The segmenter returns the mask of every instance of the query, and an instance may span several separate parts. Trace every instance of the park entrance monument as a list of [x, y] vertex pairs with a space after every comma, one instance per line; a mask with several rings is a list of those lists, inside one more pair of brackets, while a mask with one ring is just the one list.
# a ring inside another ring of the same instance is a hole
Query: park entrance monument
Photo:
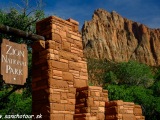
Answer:
[[[42, 40], [40, 39], [34, 42], [32, 46], [32, 110], [32, 114], [36, 116], [41, 115], [43, 120], [144, 120], [145, 118], [142, 114], [141, 106], [128, 102], [124, 102], [120, 100], [114, 101], [109, 101], [108, 96], [108, 91], [96, 86], [88, 86], [88, 81], [87, 62], [84, 57], [83, 52], [82, 37], [78, 29], [79, 23], [72, 19], [64, 20], [55, 16], [51, 16], [37, 23], [36, 28], [37, 34], [45, 37], [46, 38]], [[28, 71], [27, 64], [28, 66], [27, 57], [27, 45], [21, 44], [13, 43], [7, 40], [3, 39], [1, 46], [1, 68], [0, 72], [5, 82], [11, 84], [23, 85], [24, 84], [28, 74], [27, 71]], [[0, 26], [0, 31], [4, 32], [8, 32], [8, 27]], [[35, 41], [35, 35], [30, 34], [26, 36], [31, 36]], [[11, 29], [16, 35], [19, 30], [15, 30]]]
[[78, 29], [79, 23], [72, 19], [64, 20], [55, 16], [51, 16], [37, 23], [36, 28], [37, 34], [45, 37], [46, 41], [40, 40], [36, 42], [32, 45], [33, 51], [33, 61], [32, 68], [33, 72], [32, 79], [33, 101], [32, 108], [34, 115], [42, 114], [44, 120], [144, 120], [144, 116], [142, 116], [142, 110], [140, 106], [133, 103], [128, 102], [124, 102], [120, 100], [116, 101], [108, 101], [108, 91], [96, 86], [88, 86], [88, 80], [87, 63], [84, 57], [83, 52], [82, 37]]

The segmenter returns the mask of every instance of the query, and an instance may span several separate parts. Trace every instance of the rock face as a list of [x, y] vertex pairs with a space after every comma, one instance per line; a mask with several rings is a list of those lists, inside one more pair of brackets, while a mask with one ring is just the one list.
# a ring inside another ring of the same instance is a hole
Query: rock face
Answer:
[[119, 62], [125, 61], [134, 60], [153, 66], [159, 66], [160, 64], [160, 29], [151, 29], [144, 25], [124, 18], [115, 12], [114, 11], [110, 13], [102, 9], [97, 9], [94, 13], [91, 21], [85, 22], [85, 23], [82, 28], [82, 36], [83, 40], [84, 52], [87, 57], [91, 57], [110, 60], [112, 61]]

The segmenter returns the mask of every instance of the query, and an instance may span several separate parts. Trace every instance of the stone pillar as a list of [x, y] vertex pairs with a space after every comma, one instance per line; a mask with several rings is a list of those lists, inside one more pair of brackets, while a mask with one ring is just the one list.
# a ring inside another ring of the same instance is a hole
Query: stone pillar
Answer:
[[82, 87], [86, 87], [88, 82], [88, 77], [86, 60], [83, 56], [82, 41], [80, 33], [78, 31], [78, 27], [79, 23], [76, 21], [71, 19], [65, 20], [52, 16], [50, 17], [45, 19], [37, 23], [37, 34], [44, 36], [48, 40], [44, 41], [38, 41], [34, 43], [32, 47], [33, 49], [33, 69], [32, 67], [33, 72], [32, 79], [33, 101], [33, 114], [42, 114], [43, 119], [48, 120], [73, 120], [73, 116], [75, 112], [75, 102], [76, 88]]
[[77, 88], [76, 99], [76, 104], [75, 111], [74, 120], [105, 120], [105, 103], [108, 102], [108, 92], [107, 90], [103, 90], [102, 87], [93, 86], [89, 86], [87, 87]]
[[[54, 44], [51, 48], [54, 50], [52, 56], [54, 56], [54, 60], [53, 58], [54, 63], [54, 67], [59, 67], [66, 68], [66, 70], [64, 70], [70, 74], [69, 76], [73, 76], [72, 80], [74, 84], [74, 87], [78, 88], [79, 87], [84, 87], [88, 85], [88, 78], [87, 65], [86, 60], [83, 55], [83, 51], [82, 40], [81, 35], [78, 30], [79, 24], [78, 22], [72, 19], [64, 20], [54, 16], [52, 16], [50, 17], [37, 23], [37, 34], [44, 36], [47, 40], [51, 40]], [[59, 63], [61, 64], [56, 64]]]
[[121, 100], [116, 100], [118, 101], [114, 101], [106, 102], [106, 120], [145, 120], [145, 118], [142, 114], [142, 110], [140, 106], [138, 105], [133, 104], [135, 103], [129, 102], [124, 102]]
[[142, 109], [140, 105], [135, 105], [133, 111], [134, 114], [136, 118], [136, 120], [145, 120], [145, 118], [142, 113]]

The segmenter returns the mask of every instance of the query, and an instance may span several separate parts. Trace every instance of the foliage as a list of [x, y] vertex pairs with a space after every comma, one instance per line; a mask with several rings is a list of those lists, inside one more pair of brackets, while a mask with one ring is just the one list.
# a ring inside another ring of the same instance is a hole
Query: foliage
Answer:
[[[7, 26], [17, 28], [24, 31], [33, 33], [37, 32], [35, 30], [35, 25], [37, 21], [42, 19], [43, 17], [44, 19], [44, 14], [43, 10], [40, 9], [42, 8], [37, 8], [39, 7], [33, 9], [29, 4], [28, 0], [24, 0], [25, 5], [21, 7], [21, 10], [18, 10], [18, 8], [12, 7], [10, 8], [9, 12], [0, 10], [0, 24], [7, 25]], [[29, 44], [31, 43], [31, 40], [25, 40], [16, 36], [13, 36], [1, 34], [0, 35], [1, 38], [5, 38], [9, 39], [14, 42], [20, 43], [24, 43]]]
[[154, 75], [152, 71], [149, 66], [145, 65], [146, 64], [139, 63], [135, 61], [131, 61], [127, 62], [116, 63], [109, 61], [105, 60], [101, 60], [93, 59], [89, 58], [88, 61], [88, 67], [89, 79], [91, 82], [92, 83], [96, 81], [99, 84], [113, 84], [124, 85], [122, 84], [131, 85], [136, 85], [140, 86], [149, 87], [154, 83]]
[[158, 119], [160, 116], [160, 95], [159, 97], [154, 94], [152, 89], [147, 89], [143, 87], [139, 86], [134, 86], [118, 85], [106, 85], [104, 88], [108, 90], [109, 94], [109, 100], [122, 100], [128, 102], [133, 102], [137, 104], [141, 105], [143, 111], [144, 116], [145, 114], [146, 120], [158, 120]]
[[89, 58], [88, 61], [89, 80], [90, 80], [93, 84], [95, 80], [97, 81], [99, 80], [98, 84], [99, 83], [103, 84], [104, 89], [107, 89], [108, 91], [109, 96], [109, 100], [122, 100], [128, 102], [133, 102], [142, 106], [143, 114], [146, 118], [146, 120], [158, 120], [160, 117], [160, 68], [152, 67], [148, 66], [144, 64], [133, 61], [117, 63], [111, 62], [112, 61], [102, 60], [93, 59]]
[[[24, 115], [22, 114], [31, 115], [32, 101], [31, 96], [27, 97], [26, 97], [25, 93], [16, 93], [16, 92], [12, 94], [2, 103], [0, 103], [0, 109], [1, 107], [0, 111], [1, 115], [14, 115], [19, 114]], [[7, 91], [2, 91], [4, 92], [0, 92], [0, 97], [1, 97], [6, 94], [5, 92]]]
[[100, 59], [101, 60], [90, 58], [88, 58], [87, 61], [88, 64], [87, 65], [89, 78], [89, 82], [95, 85], [100, 85], [104, 83], [104, 81], [105, 73], [111, 69], [114, 65], [114, 63], [110, 62], [109, 61]]
[[152, 87], [154, 93], [157, 97], [160, 96], [160, 81], [158, 81], [154, 83]]
[[115, 73], [111, 71], [110, 71], [105, 74], [105, 78], [104, 78], [106, 83], [109, 84], [118, 84], [117, 81], [117, 77]]
[[[131, 61], [127, 62], [123, 62], [116, 65], [116, 67], [115, 67], [110, 71], [108, 72], [107, 70], [105, 77], [105, 82], [108, 82], [112, 74], [112, 77], [114, 77], [114, 81], [111, 82], [113, 82], [120, 85], [124, 84], [131, 85], [135, 85], [140, 86], [149, 87], [154, 83], [153, 74], [149, 66], [145, 65], [146, 64], [139, 63], [135, 61]], [[110, 77], [109, 75], [110, 73]], [[116, 79], [117, 77], [117, 81]]]

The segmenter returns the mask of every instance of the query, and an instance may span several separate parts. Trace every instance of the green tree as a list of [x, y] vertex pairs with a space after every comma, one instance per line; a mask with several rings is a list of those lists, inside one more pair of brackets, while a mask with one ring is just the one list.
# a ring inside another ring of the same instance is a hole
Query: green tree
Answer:
[[[17, 9], [19, 8], [11, 7], [9, 12], [0, 10], [0, 24], [6, 25], [12, 27], [17, 28], [24, 31], [34, 33], [36, 32], [35, 26], [37, 21], [42, 20], [40, 19], [44, 18], [44, 13], [42, 9], [40, 8], [41, 4], [33, 5], [37, 7], [31, 7], [30, 3], [29, 5], [29, 0], [22, 0], [24, 4], [21, 5], [23, 6], [18, 5], [20, 8], [20, 10]], [[24, 43], [29, 44], [33, 41], [24, 39], [17, 37], [19, 36], [14, 36], [1, 34], [0, 38], [5, 38], [9, 39], [14, 42], [20, 43]]]
[[[1, 115], [5, 115], [10, 114], [14, 115], [19, 114], [26, 114], [30, 115], [31, 113], [32, 103], [31, 105], [32, 101], [31, 96], [27, 96], [27, 98], [24, 92], [20, 93], [22, 92], [19, 93], [15, 92], [9, 96], [6, 100], [6, 101], [0, 103], [1, 108], [0, 111]], [[0, 92], [0, 96], [3, 96], [5, 93], [4, 92]]]
[[107, 71], [113, 70], [111, 69], [115, 67], [115, 63], [110, 61], [100, 59], [100, 60], [92, 58], [87, 58], [87, 65], [89, 78], [89, 82], [95, 85], [105, 84], [104, 83], [104, 79], [107, 75], [105, 74], [109, 72]]
[[152, 88], [154, 92], [154, 93], [157, 97], [160, 96], [160, 81], [156, 81], [153, 85]]
[[[17, 36], [9, 35], [0, 33], [0, 39], [5, 38], [9, 39], [11, 41], [19, 43], [24, 43], [28, 45], [28, 70], [29, 75], [28, 76], [27, 81], [24, 86], [14, 85], [9, 85], [4, 83], [2, 79], [0, 81], [0, 113], [2, 113], [2, 112], [6, 114], [13, 113], [18, 113], [23, 112], [26, 114], [31, 114], [31, 89], [31, 70], [32, 50], [30, 46], [31, 43], [32, 45], [32, 41], [27, 39], [20, 38]], [[0, 9], [0, 24], [7, 25], [7, 26], [17, 28], [27, 32], [35, 33], [36, 31], [35, 26], [37, 21], [42, 20], [40, 19], [44, 18], [44, 13], [42, 9], [41, 8], [41, 2], [32, 6], [30, 5], [29, 0], [22, 0], [22, 3], [24, 4], [18, 5], [15, 2], [15, 6], [17, 7], [11, 7], [9, 11], [5, 11]], [[21, 90], [21, 94], [15, 92], [18, 90]], [[14, 106], [12, 107], [8, 108], [10, 107], [8, 106]], [[38, 0], [40, 1], [42, 0]]]
[[[105, 79], [106, 84], [110, 78], [108, 77], [111, 77], [111, 72], [112, 74], [112, 80], [114, 76], [114, 84], [115, 83], [121, 85], [125, 84], [128, 85], [134, 85], [148, 87], [152, 86], [153, 82], [154, 84], [154, 80], [153, 76], [154, 76], [149, 66], [145, 65], [146, 64], [139, 63], [135, 61], [131, 61], [127, 62], [124, 62], [116, 64], [114, 68], [113, 66], [111, 70], [106, 72]], [[117, 77], [117, 80], [115, 80], [116, 79]]]

